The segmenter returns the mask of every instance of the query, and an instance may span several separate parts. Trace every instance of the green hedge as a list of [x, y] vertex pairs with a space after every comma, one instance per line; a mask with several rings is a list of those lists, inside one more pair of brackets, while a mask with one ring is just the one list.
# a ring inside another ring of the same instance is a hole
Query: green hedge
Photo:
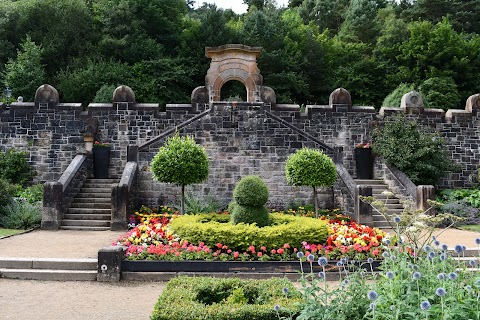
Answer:
[[254, 225], [241, 223], [236, 225], [225, 222], [228, 216], [215, 214], [207, 215], [190, 215], [180, 216], [172, 220], [170, 227], [174, 233], [179, 235], [183, 239], [195, 244], [202, 242], [211, 247], [218, 243], [225, 245], [234, 250], [246, 251], [250, 245], [259, 246], [265, 246], [268, 248], [280, 248], [287, 242], [291, 247], [302, 248], [301, 242], [305, 241], [309, 243], [325, 243], [328, 233], [325, 220], [320, 220], [313, 218], [285, 215], [276, 213], [270, 215], [271, 225], [261, 228]]
[[[198, 320], [202, 319], [209, 320], [272, 320], [298, 313], [298, 304], [301, 300], [301, 295], [287, 279], [247, 280], [232, 278], [224, 279], [220, 278], [198, 277], [191, 278], [187, 277], [177, 277], [169, 281], [155, 306], [150, 320]], [[281, 306], [279, 313], [273, 310], [275, 305]], [[285, 295], [282, 288], [287, 288], [289, 292]]]

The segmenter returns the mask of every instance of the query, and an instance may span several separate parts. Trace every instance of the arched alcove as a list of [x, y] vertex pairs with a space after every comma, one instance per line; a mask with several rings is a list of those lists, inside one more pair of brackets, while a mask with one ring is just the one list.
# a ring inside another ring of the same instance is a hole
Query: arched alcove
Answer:
[[221, 92], [220, 99], [222, 101], [237, 101], [246, 102], [247, 100], [248, 94], [247, 89], [244, 83], [243, 84], [240, 80], [232, 79], [226, 82], [225, 82], [221, 88]]

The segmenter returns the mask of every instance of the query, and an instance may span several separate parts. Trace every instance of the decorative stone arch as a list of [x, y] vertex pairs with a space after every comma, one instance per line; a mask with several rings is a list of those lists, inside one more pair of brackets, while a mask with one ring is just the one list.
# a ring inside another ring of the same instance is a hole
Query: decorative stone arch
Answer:
[[263, 85], [263, 78], [257, 65], [257, 57], [261, 54], [262, 47], [251, 47], [239, 44], [230, 44], [217, 47], [209, 47], [205, 48], [205, 55], [212, 60], [205, 79], [205, 86], [195, 88], [192, 93], [192, 105], [199, 103], [219, 102], [221, 98], [221, 90], [224, 84], [230, 81], [238, 81], [245, 86], [247, 93], [247, 102], [251, 103], [260, 102], [276, 104], [276, 96], [274, 90]]

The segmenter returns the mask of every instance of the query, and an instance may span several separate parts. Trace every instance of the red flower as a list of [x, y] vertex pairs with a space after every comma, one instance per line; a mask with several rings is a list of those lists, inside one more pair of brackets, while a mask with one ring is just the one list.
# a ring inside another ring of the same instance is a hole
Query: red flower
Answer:
[[221, 243], [217, 243], [216, 246], [217, 248], [221, 249], [223, 245]]
[[248, 251], [253, 252], [251, 253], [255, 253], [255, 248], [252, 244], [250, 247], [249, 245]]

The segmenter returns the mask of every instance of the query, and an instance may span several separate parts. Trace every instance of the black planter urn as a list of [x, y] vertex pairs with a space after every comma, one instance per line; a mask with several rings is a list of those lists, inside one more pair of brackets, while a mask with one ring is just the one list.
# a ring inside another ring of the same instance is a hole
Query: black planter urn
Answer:
[[93, 149], [94, 171], [94, 177], [97, 179], [107, 179], [109, 178], [108, 171], [110, 159], [110, 147], [94, 147]]
[[357, 179], [373, 179], [373, 157], [371, 148], [355, 148], [355, 159], [356, 167]]

